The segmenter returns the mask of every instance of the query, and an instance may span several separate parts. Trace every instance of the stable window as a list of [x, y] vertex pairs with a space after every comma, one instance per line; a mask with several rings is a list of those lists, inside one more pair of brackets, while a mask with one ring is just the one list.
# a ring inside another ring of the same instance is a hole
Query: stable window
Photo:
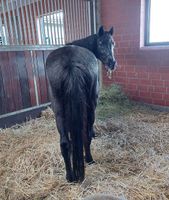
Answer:
[[62, 45], [65, 43], [64, 28], [64, 10], [66, 6], [63, 7], [63, 3], [59, 0], [31, 0], [27, 1], [19, 0], [0, 0], [0, 41], [1, 49], [7, 46], [15, 46], [18, 48], [25, 45], [32, 46], [45, 46], [49, 47], [52, 45]]
[[169, 0], [146, 0], [146, 12], [145, 23], [146, 27], [145, 31], [145, 45], [169, 45], [169, 11], [168, 13], [169, 7]]
[[39, 44], [47, 44], [45, 45], [53, 44], [57, 45], [59, 44], [63, 44], [65, 43], [64, 34], [64, 24], [63, 15], [63, 11], [59, 11], [51, 14], [45, 15], [44, 15], [40, 17], [37, 19], [37, 23], [39, 39]]

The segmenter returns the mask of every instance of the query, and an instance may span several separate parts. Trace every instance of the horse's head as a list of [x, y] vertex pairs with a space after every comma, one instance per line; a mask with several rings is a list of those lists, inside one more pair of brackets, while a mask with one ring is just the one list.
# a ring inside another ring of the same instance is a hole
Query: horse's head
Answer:
[[113, 36], [113, 27], [108, 31], [104, 31], [104, 30], [103, 26], [101, 26], [97, 34], [97, 56], [99, 60], [103, 63], [108, 71], [111, 71], [115, 69], [117, 65], [116, 62], [114, 55], [114, 49], [115, 43], [112, 36]]

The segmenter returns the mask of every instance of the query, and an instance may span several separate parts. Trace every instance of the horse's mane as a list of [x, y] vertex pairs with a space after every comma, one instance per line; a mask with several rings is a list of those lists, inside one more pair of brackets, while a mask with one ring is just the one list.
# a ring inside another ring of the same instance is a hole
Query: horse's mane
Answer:
[[94, 35], [88, 36], [88, 37], [77, 40], [72, 41], [74, 42], [66, 43], [66, 45], [74, 45], [79, 46], [85, 48], [94, 53], [94, 54], [97, 58], [97, 47], [96, 49], [97, 45], [97, 34], [92, 34]]

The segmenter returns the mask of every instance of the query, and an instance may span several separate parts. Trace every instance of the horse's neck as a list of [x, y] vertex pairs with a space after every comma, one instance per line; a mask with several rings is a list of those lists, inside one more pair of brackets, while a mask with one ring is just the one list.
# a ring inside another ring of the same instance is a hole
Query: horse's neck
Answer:
[[96, 34], [89, 36], [83, 39], [78, 40], [74, 41], [71, 43], [68, 44], [75, 45], [86, 48], [87, 49], [92, 52], [93, 52], [93, 53], [97, 58], [97, 35]]

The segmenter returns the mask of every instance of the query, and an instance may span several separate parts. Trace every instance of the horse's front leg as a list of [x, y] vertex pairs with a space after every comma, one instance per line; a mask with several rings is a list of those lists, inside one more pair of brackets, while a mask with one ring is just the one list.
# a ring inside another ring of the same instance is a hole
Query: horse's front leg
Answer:
[[89, 106], [87, 110], [87, 128], [85, 142], [84, 140], [85, 156], [86, 162], [90, 164], [94, 163], [94, 161], [91, 154], [91, 150], [90, 147], [92, 139], [93, 138], [95, 137], [95, 133], [93, 127], [93, 126], [95, 119], [95, 110], [97, 105], [98, 95], [98, 81], [94, 88], [93, 89], [92, 94], [94, 95], [91, 98], [91, 100], [89, 104]]
[[91, 164], [95, 163], [94, 162], [93, 158], [91, 154], [91, 149], [90, 148], [91, 142], [91, 138], [88, 138], [86, 134], [86, 138], [84, 140], [84, 145], [85, 155], [85, 159], [86, 163]]
[[66, 129], [64, 117], [64, 108], [62, 103], [56, 98], [54, 98], [55, 100], [53, 105], [55, 114], [56, 123], [58, 131], [60, 135], [60, 145], [62, 156], [63, 156], [66, 170], [66, 178], [68, 182], [73, 182], [74, 180], [74, 178], [72, 170], [71, 162], [70, 158], [71, 150], [71, 146], [68, 135], [68, 131]]
[[90, 108], [88, 112], [90, 113], [88, 113], [88, 117], [89, 133], [90, 137], [93, 138], [95, 137], [95, 132], [93, 127], [95, 120], [95, 112], [98, 100], [99, 92], [99, 82], [97, 79], [96, 84], [97, 85], [94, 85], [92, 92], [93, 96], [92, 94], [90, 105]]
[[85, 136], [84, 142], [85, 156], [85, 161], [90, 164], [94, 163], [93, 157], [92, 157], [90, 145], [91, 145], [92, 138], [93, 138], [95, 134], [93, 128], [93, 126], [95, 118], [95, 107], [91, 107], [88, 109], [87, 124], [87, 130]]

